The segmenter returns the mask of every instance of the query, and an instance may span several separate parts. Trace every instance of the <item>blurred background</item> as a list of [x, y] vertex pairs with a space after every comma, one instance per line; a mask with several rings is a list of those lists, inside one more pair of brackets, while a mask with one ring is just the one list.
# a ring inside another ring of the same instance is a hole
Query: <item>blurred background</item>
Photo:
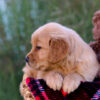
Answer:
[[23, 73], [22, 72], [22, 68], [24, 67], [25, 63], [24, 59], [27, 53], [29, 52], [31, 48], [30, 41], [31, 35], [33, 31], [42, 25], [51, 21], [57, 22], [66, 26], [72, 28], [78, 32], [84, 40], [88, 43], [93, 40], [92, 35], [92, 30], [93, 26], [92, 23], [92, 19], [94, 12], [100, 9], [100, 0], [0, 0], [0, 100], [23, 100], [19, 92], [19, 85], [21, 81]]

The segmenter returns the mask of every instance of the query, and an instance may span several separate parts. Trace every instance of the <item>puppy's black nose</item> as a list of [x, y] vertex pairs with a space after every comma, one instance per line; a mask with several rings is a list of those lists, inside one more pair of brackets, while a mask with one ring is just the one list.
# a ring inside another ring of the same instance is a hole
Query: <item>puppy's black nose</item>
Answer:
[[26, 57], [25, 60], [27, 62], [29, 62], [29, 57]]

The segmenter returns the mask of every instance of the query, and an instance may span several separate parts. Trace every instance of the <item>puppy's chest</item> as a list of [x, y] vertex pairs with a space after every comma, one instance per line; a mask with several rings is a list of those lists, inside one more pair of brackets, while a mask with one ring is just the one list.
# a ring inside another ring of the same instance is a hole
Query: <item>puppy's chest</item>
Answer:
[[69, 69], [65, 68], [64, 70], [59, 70], [59, 69], [55, 72], [57, 72], [63, 76], [63, 77], [71, 73], [75, 72], [75, 69]]
[[69, 74], [75, 71], [76, 70], [72, 69], [68, 70], [67, 68], [61, 69], [57, 68], [59, 69], [55, 69], [48, 71], [37, 71], [37, 73], [36, 78], [39, 79], [44, 79], [44, 76], [45, 78], [48, 74], [49, 76], [49, 73], [56, 72], [54, 73], [59, 73], [60, 74], [64, 77]]

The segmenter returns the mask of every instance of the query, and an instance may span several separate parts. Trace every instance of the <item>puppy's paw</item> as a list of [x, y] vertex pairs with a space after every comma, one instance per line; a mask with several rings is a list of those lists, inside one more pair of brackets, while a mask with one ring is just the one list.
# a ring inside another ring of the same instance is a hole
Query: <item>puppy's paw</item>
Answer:
[[46, 76], [45, 80], [47, 85], [52, 89], [55, 90], [60, 90], [62, 87], [63, 78], [62, 77], [59, 73], [51, 73], [47, 76]]
[[71, 93], [72, 92], [78, 88], [81, 82], [81, 80], [82, 78], [77, 76], [71, 75], [69, 75], [65, 77], [63, 83], [63, 88], [64, 92]]

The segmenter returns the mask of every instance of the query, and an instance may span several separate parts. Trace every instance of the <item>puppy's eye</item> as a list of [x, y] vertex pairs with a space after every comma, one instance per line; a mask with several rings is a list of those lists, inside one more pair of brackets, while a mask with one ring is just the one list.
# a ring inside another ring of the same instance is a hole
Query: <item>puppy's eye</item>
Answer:
[[40, 46], [36, 46], [36, 49], [39, 50], [43, 47]]

